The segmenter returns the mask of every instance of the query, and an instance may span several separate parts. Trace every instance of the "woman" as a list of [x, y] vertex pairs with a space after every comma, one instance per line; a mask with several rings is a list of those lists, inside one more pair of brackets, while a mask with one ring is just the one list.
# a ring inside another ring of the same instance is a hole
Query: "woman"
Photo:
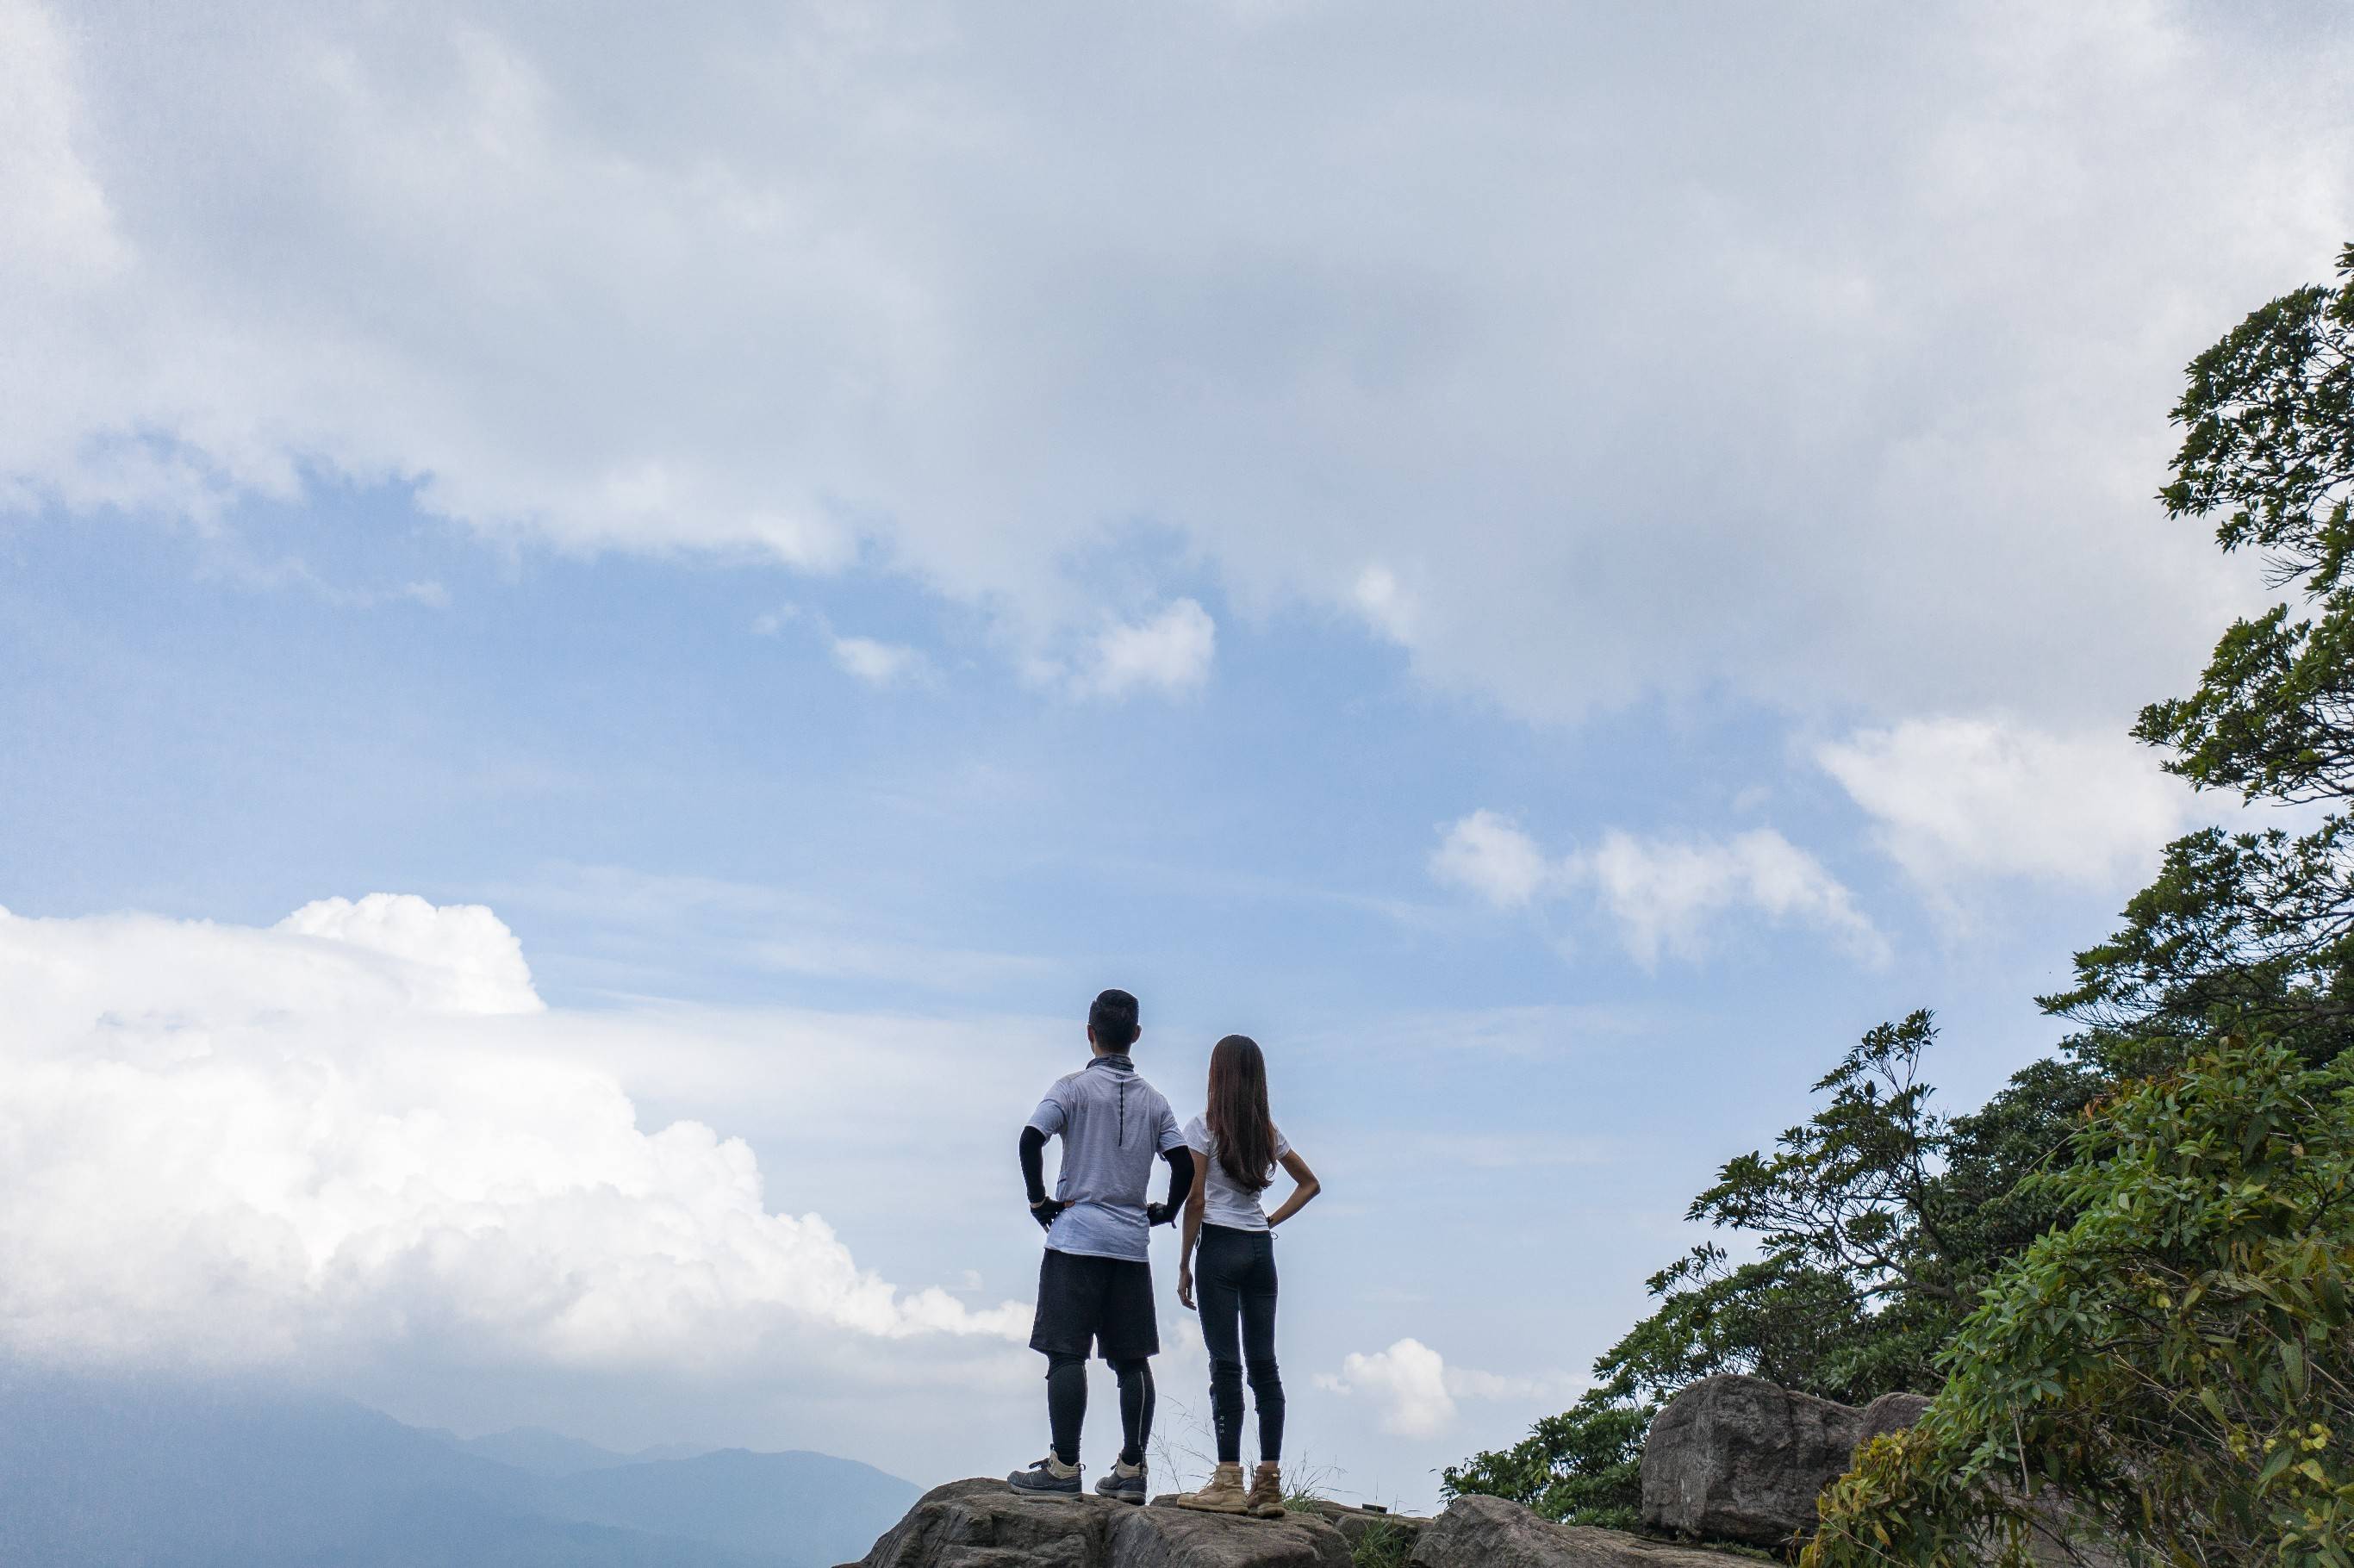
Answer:
[[[1178, 1280], [1180, 1304], [1195, 1308], [1195, 1254], [1198, 1247], [1201, 1330], [1212, 1368], [1211, 1395], [1218, 1463], [1205, 1488], [1175, 1499], [1182, 1507], [1282, 1518], [1279, 1457], [1285, 1404], [1274, 1348], [1278, 1281], [1272, 1245], [1273, 1227], [1294, 1215], [1321, 1190], [1316, 1177], [1271, 1121], [1263, 1054], [1247, 1036], [1230, 1035], [1217, 1042], [1211, 1057], [1205, 1110], [1184, 1129], [1202, 1171], [1186, 1200]], [[1246, 1369], [1257, 1415], [1261, 1458], [1248, 1489], [1243, 1485], [1240, 1448]], [[1297, 1185], [1272, 1215], [1263, 1213], [1260, 1200], [1278, 1163]]]

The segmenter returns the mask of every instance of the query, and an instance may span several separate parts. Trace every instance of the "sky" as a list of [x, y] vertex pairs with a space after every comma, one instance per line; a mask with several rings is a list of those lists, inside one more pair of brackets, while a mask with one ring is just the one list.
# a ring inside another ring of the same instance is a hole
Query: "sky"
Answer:
[[[1971, 1106], [2064, 1032], [2035, 1010], [2182, 831], [2218, 820], [2126, 735], [2139, 704], [2189, 689], [2215, 635], [2265, 587], [2158, 504], [2183, 364], [2255, 305], [2328, 274], [2354, 217], [2354, 28], [2326, 5], [0, 5], [0, 1352], [84, 1367], [263, 1371], [467, 1433], [535, 1423], [599, 1441], [821, 1448], [926, 1483], [1023, 1465], [1044, 1449], [1043, 1362], [1024, 1345], [1039, 1240], [1022, 1205], [1013, 1137], [1047, 1082], [1083, 1063], [1086, 1003], [1112, 984], [1143, 999], [1139, 1068], [1192, 1116], [1213, 1040], [1247, 1032], [1267, 1049], [1276, 1116], [1327, 1190], [1278, 1239], [1291, 1458], [1334, 1493], [1426, 1506], [1442, 1467], [1565, 1405], [1695, 1232], [1681, 1215], [1718, 1165], [1805, 1117], [1808, 1085], [1874, 1023], [1929, 1006], [1945, 1103]], [[1182, 1473], [1207, 1447], [1206, 1369], [1161, 1234], [1162, 1464]]]

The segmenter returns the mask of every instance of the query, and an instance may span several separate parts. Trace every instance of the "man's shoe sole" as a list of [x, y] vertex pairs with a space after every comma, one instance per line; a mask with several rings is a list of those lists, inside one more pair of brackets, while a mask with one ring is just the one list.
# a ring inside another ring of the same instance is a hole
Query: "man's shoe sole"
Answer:
[[1179, 1496], [1174, 1501], [1174, 1506], [1194, 1510], [1225, 1515], [1233, 1517], [1246, 1517], [1250, 1511], [1247, 1503], [1239, 1501], [1233, 1505], [1199, 1499], [1191, 1494]]

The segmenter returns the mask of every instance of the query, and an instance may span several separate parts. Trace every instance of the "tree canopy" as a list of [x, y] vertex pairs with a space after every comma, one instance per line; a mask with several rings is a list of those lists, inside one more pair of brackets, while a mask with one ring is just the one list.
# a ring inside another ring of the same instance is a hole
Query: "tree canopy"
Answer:
[[1600, 1387], [1517, 1446], [1446, 1471], [1447, 1488], [1512, 1495], [1556, 1517], [1601, 1523], [1633, 1518], [1642, 1430], [1659, 1402], [1699, 1376], [1737, 1370], [1850, 1403], [1900, 1387], [1937, 1392], [1917, 1429], [1874, 1443], [1826, 1499], [1808, 1568], [1953, 1568], [2093, 1541], [2151, 1563], [2354, 1568], [2354, 245], [2347, 246], [2335, 285], [2303, 288], [2256, 311], [2192, 363], [2172, 418], [2183, 435], [2160, 499], [2169, 517], [2212, 519], [2223, 552], [2255, 551], [2284, 602], [2225, 630], [2195, 692], [2145, 707], [2133, 732], [2192, 787], [2291, 809], [2292, 825], [2178, 838], [2110, 938], [2075, 955], [2073, 986], [2040, 1001], [2075, 1032], [1974, 1113], [1947, 1118], [1935, 1109], [1923, 1063], [1936, 1033], [1926, 1012], [1870, 1031], [1815, 1087], [1825, 1103], [1765, 1150], [1730, 1160], [1688, 1215], [1749, 1238], [1749, 1262], [1706, 1244], [1651, 1278], [1658, 1307], [1596, 1361]]

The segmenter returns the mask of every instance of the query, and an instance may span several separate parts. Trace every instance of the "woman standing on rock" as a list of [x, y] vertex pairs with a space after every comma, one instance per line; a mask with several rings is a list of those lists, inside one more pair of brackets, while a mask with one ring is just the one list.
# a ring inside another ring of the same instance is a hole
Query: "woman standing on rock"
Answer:
[[[1320, 1191], [1320, 1183], [1271, 1120], [1263, 1054], [1252, 1038], [1237, 1034], [1220, 1039], [1211, 1054], [1205, 1110], [1187, 1126], [1184, 1138], [1204, 1169], [1186, 1198], [1178, 1281], [1180, 1304], [1194, 1308], [1198, 1246], [1200, 1327], [1212, 1366], [1210, 1389], [1218, 1462], [1207, 1486], [1176, 1499], [1181, 1507], [1282, 1518], [1279, 1459], [1285, 1404], [1274, 1346], [1278, 1283], [1272, 1229], [1296, 1213]], [[1247, 1489], [1243, 1483], [1240, 1450], [1246, 1372], [1257, 1414], [1261, 1460]], [[1297, 1185], [1271, 1216], [1263, 1213], [1260, 1199], [1279, 1163]]]

